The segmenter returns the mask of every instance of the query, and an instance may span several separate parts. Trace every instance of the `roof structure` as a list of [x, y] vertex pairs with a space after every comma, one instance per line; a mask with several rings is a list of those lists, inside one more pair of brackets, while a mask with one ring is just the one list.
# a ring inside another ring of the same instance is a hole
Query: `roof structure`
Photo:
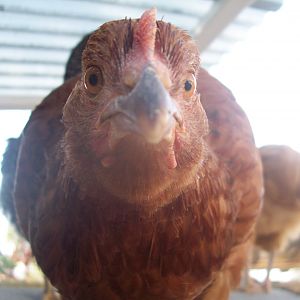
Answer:
[[268, 11], [274, 11], [280, 8], [283, 0], [171, 0], [53, 0], [49, 1], [33, 0], [0, 0], [0, 109], [17, 108], [24, 109], [33, 107], [54, 88], [61, 84], [66, 62], [72, 49], [81, 39], [83, 35], [96, 29], [104, 22], [126, 17], [138, 18], [145, 9], [156, 6], [158, 10], [158, 18], [163, 19], [189, 31], [198, 44], [201, 54], [203, 66], [207, 68], [217, 63], [222, 55], [230, 50], [234, 44], [244, 38], [248, 30], [253, 26], [257, 26], [262, 20]]

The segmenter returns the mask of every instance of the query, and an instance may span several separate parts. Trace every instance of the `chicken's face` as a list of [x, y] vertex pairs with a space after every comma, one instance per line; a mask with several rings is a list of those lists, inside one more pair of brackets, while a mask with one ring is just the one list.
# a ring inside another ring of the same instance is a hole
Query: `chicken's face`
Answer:
[[200, 102], [200, 96], [197, 92], [197, 73], [199, 66], [199, 55], [196, 46], [187, 33], [167, 23], [155, 19], [155, 10], [149, 10], [138, 20], [124, 20], [107, 23], [102, 26], [90, 37], [82, 58], [82, 76], [69, 98], [64, 110], [64, 120], [66, 128], [65, 142], [67, 146], [66, 156], [73, 177], [88, 189], [104, 188], [114, 195], [130, 202], [150, 203], [160, 206], [171, 198], [178, 195], [183, 188], [191, 183], [205, 158], [205, 148], [203, 137], [208, 133], [207, 118]]

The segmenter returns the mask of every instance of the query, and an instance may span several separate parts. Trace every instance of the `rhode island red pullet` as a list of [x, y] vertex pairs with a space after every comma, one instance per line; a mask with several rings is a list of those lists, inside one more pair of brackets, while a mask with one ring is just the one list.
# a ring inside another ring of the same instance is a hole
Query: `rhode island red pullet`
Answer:
[[14, 185], [14, 197], [19, 223], [32, 248], [39, 265], [66, 300], [115, 300], [228, 299], [230, 289], [238, 284], [253, 236], [253, 228], [260, 209], [262, 185], [261, 166], [248, 120], [229, 90], [201, 68], [197, 46], [186, 32], [168, 23], [156, 20], [156, 13], [154, 9], [145, 12], [139, 20], [125, 19], [104, 24], [90, 36], [82, 56], [82, 73], [57, 88], [34, 110], [22, 134]]

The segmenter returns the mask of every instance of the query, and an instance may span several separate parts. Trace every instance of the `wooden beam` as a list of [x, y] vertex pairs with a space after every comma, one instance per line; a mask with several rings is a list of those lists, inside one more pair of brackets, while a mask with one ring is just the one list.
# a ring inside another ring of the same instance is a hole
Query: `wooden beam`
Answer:
[[[44, 62], [36, 62], [16, 61], [18, 62], [12, 61], [1, 61], [0, 68], [0, 75], [17, 76], [34, 76], [49, 77], [49, 76], [62, 78], [65, 71], [65, 63], [60, 63], [56, 64], [52, 62], [50, 63]], [[1, 82], [0, 85], [1, 87]]]
[[38, 105], [44, 97], [42, 96], [38, 96], [32, 95], [34, 96], [24, 96], [1, 96], [0, 99], [0, 110], [4, 110], [7, 109], [11, 110], [16, 109], [32, 109]]
[[57, 50], [55, 49], [31, 47], [21, 47], [5, 46], [0, 44], [0, 62], [6, 61], [22, 63], [27, 62], [43, 63], [62, 64], [64, 65], [68, 59], [71, 51], [65, 49]]
[[[127, 2], [116, 4], [113, 0], [111, 4], [104, 1], [86, 1], [83, 3], [77, 0], [51, 0], [51, 6], [48, 1], [32, 0], [21, 1], [17, 0], [0, 0], [0, 7], [1, 14], [0, 23], [0, 28], [11, 30], [27, 30], [45, 33], [67, 34], [82, 35], [95, 30], [104, 22], [125, 18], [126, 16], [132, 18], [139, 18], [145, 9], [140, 6], [129, 5]], [[205, 5], [199, 3], [199, 0], [193, 0], [188, 5], [183, 2], [178, 6], [180, 1], [176, 0], [178, 9], [174, 11], [173, 3], [169, 5], [164, 5], [165, 9], [159, 9], [157, 19], [163, 19], [187, 30], [192, 30], [197, 23], [199, 17], [199, 13], [205, 14], [210, 8], [210, 1]], [[182, 14], [180, 8], [185, 6], [189, 8], [184, 10], [190, 14]], [[153, 7], [154, 5], [148, 0], [148, 6]], [[138, 4], [138, 1], [131, 1]]]
[[248, 6], [252, 4], [256, 0], [223, 0], [217, 2], [211, 10], [205, 21], [200, 24], [194, 31], [194, 37], [201, 52], [203, 52], [226, 27], [235, 19], [240, 12]]

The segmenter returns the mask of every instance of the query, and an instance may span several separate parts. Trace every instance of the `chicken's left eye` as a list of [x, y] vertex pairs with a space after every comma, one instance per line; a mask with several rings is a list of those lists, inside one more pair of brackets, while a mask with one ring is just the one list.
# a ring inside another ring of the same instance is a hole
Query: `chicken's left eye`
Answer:
[[85, 71], [84, 82], [85, 87], [90, 94], [95, 95], [100, 91], [103, 85], [103, 76], [101, 71], [100, 68], [94, 66], [89, 68]]

